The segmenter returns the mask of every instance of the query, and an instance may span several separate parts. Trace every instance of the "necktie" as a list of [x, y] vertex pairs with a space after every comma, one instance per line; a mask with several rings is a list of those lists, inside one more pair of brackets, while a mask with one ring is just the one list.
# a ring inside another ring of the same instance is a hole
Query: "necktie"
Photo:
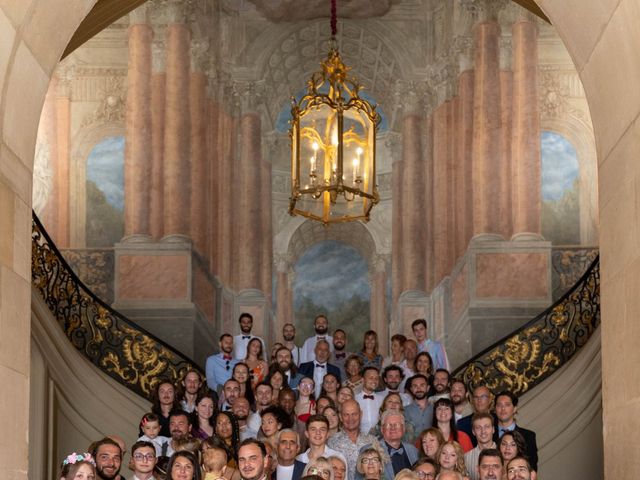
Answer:
[[335, 356], [336, 359], [341, 359], [345, 358], [346, 354], [344, 353], [336, 353]]
[[363, 395], [364, 400], [365, 399], [374, 400], [374, 395], [365, 395], [367, 394]]
[[402, 455], [404, 454], [404, 450], [403, 447], [399, 447], [401, 448], [395, 449], [391, 448], [389, 454], [390, 452], [390, 456], [398, 455]]
[[245, 339], [251, 339], [251, 335], [243, 335], [242, 337], [243, 341]]
[[325, 365], [317, 364], [314, 366], [317, 368], [325, 368]]

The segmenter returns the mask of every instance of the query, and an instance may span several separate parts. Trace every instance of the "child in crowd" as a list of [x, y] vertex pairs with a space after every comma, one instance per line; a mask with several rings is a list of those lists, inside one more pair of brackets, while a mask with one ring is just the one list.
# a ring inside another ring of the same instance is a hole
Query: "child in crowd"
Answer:
[[140, 427], [144, 435], [138, 438], [138, 441], [147, 441], [152, 443], [156, 450], [156, 454], [158, 457], [162, 456], [166, 456], [167, 449], [169, 445], [170, 438], [164, 436], [160, 436], [159, 433], [161, 428], [159, 419], [157, 415], [153, 413], [147, 413], [141, 418]]

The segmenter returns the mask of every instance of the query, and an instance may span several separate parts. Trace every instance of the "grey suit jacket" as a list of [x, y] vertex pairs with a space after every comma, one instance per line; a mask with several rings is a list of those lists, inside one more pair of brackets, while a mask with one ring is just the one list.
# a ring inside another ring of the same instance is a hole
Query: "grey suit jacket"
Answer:
[[[402, 442], [402, 446], [404, 449], [410, 463], [412, 465], [416, 463], [419, 457], [419, 452], [416, 447], [406, 442]], [[396, 472], [394, 474], [392, 462], [388, 461], [389, 462], [385, 462], [384, 469], [385, 478], [390, 479], [394, 479]], [[390, 456], [387, 444], [383, 439], [379, 442], [381, 446], [384, 450], [387, 455]]]

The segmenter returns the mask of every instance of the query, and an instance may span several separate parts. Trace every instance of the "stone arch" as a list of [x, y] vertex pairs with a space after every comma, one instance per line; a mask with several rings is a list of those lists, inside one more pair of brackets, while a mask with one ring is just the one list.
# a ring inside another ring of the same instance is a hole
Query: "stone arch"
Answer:
[[94, 147], [103, 140], [109, 137], [125, 136], [125, 127], [120, 123], [98, 123], [82, 129], [78, 137], [73, 139], [70, 158], [70, 196], [72, 200], [69, 205], [70, 211], [70, 239], [72, 248], [84, 248], [86, 244], [86, 169], [88, 156]]

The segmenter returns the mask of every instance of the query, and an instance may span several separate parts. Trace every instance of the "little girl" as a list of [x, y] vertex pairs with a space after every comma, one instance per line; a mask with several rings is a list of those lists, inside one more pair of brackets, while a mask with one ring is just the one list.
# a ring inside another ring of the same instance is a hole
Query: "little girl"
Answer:
[[152, 443], [155, 447], [157, 457], [166, 456], [170, 438], [164, 436], [160, 436], [159, 433], [161, 428], [159, 419], [157, 415], [153, 413], [147, 413], [141, 418], [140, 427], [144, 435], [138, 438], [138, 441], [147, 441]]

